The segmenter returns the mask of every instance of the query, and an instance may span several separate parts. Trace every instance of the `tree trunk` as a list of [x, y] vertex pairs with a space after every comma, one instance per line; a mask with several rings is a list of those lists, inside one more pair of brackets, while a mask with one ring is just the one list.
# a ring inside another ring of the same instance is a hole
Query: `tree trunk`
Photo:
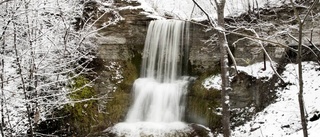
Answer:
[[296, 8], [295, 3], [292, 1], [294, 0], [290, 0], [291, 3], [294, 10], [295, 15], [296, 19], [298, 22], [299, 27], [298, 46], [298, 55], [297, 53], [298, 69], [299, 87], [298, 99], [299, 105], [300, 115], [303, 132], [304, 137], [308, 137], [307, 124], [307, 120], [306, 120], [304, 103], [303, 92], [303, 83], [302, 64], [302, 45], [303, 29], [303, 25], [311, 11], [316, 5], [319, 1], [320, 0], [315, 0], [311, 7], [309, 7], [304, 18], [302, 19], [301, 20], [300, 14]]
[[[230, 118], [229, 103], [230, 105], [229, 97], [229, 93], [231, 90], [230, 82], [229, 80], [228, 61], [228, 51], [227, 53], [228, 46], [226, 37], [225, 32], [219, 31], [218, 32], [218, 38], [221, 55], [220, 57], [221, 67], [222, 90], [221, 93], [222, 113], [223, 117], [222, 119], [223, 133], [224, 137], [229, 137], [230, 135]], [[224, 12], [225, 0], [221, 0], [219, 4], [216, 0], [218, 19], [218, 27], [225, 28], [224, 16]]]
[[14, 31], [13, 36], [14, 34], [13, 38], [14, 36], [13, 40], [14, 42], [13, 44], [15, 53], [16, 61], [18, 68], [18, 73], [20, 76], [24, 98], [26, 102], [25, 104], [27, 111], [28, 124], [30, 129], [29, 128], [30, 134], [28, 135], [33, 136], [33, 128], [32, 124], [31, 115], [30, 104], [28, 102], [29, 98], [27, 94], [26, 85], [26, 83], [22, 73], [22, 67], [18, 53], [17, 44], [17, 31], [15, 25], [15, 23], [13, 23], [13, 27]]
[[303, 22], [300, 22], [299, 25], [299, 30], [298, 47], [298, 56], [297, 54], [298, 67], [299, 85], [299, 90], [298, 97], [300, 113], [301, 117], [301, 121], [303, 132], [304, 137], [308, 137], [307, 126], [306, 118], [305, 113], [304, 103], [303, 92], [303, 84], [302, 67], [302, 48], [302, 38]]
[[[1, 121], [0, 126], [1, 136], [4, 137], [4, 128], [3, 130], [4, 126], [4, 102], [5, 98], [4, 93], [4, 58], [2, 58], [0, 63], [1, 67], [1, 73], [0, 78], [1, 82], [0, 80], [1, 84]], [[1, 52], [0, 53], [4, 55], [4, 50], [5, 50], [4, 46], [5, 44], [4, 41], [1, 48]]]

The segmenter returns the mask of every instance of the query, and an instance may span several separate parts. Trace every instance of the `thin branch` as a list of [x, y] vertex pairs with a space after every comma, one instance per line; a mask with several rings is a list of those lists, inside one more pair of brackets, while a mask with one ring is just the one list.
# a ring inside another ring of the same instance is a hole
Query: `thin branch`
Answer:
[[0, 4], [1, 5], [7, 2], [12, 1], [10, 0], [3, 0], [5, 1], [1, 1]]
[[233, 57], [233, 54], [230, 49], [228, 45], [227, 48], [227, 50], [229, 55], [231, 56], [232, 62], [233, 62], [236, 73], [238, 76], [238, 72], [237, 65], [234, 55]]
[[299, 13], [296, 7], [294, 2], [292, 1], [294, 0], [290, 0], [292, 7], [294, 11], [294, 13], [296, 17], [298, 22], [301, 23], [302, 23], [302, 21], [299, 15]]
[[2, 41], [5, 34], [6, 34], [6, 30], [7, 30], [9, 25], [12, 20], [8, 20], [6, 25], [3, 29], [3, 31], [0, 37], [0, 41]]
[[316, 51], [319, 51], [320, 53], [320, 50], [311, 40], [307, 38], [307, 41], [313, 46], [318, 50]]
[[193, 14], [195, 9], [195, 5], [194, 5], [190, 14], [190, 20], [192, 18], [192, 14]]
[[310, 9], [309, 7], [308, 10], [303, 20], [302, 21], [303, 24], [306, 20], [306, 19], [311, 12], [312, 10], [316, 5], [317, 4], [319, 3], [319, 0], [315, 0], [311, 6], [310, 5]]
[[218, 7], [219, 3], [216, 1], [218, 0], [214, 0], [215, 3]]
[[[320, 52], [320, 49], [315, 45], [314, 44], [311, 40], [307, 38], [308, 42], [314, 47], [315, 47], [318, 52]], [[317, 61], [320, 66], [320, 59], [318, 55], [317, 57]], [[312, 51], [313, 51], [313, 50], [312, 49]]]
[[212, 27], [216, 27], [217, 25], [217, 24], [209, 15], [195, 0], [192, 0], [195, 4], [206, 16], [209, 20], [210, 23]]
[[253, 41], [257, 40], [259, 41], [257, 41], [258, 43], [258, 44], [261, 48], [265, 54], [267, 58], [270, 62], [270, 66], [275, 74], [276, 74], [277, 77], [281, 79], [280, 80], [284, 82], [283, 78], [281, 76], [277, 71], [275, 67], [274, 67], [272, 62], [273, 62], [270, 56], [266, 50], [262, 43], [259, 39], [259, 35], [253, 30], [251, 29], [247, 29], [250, 31], [254, 33], [255, 34], [255, 38], [253, 39], [252, 39], [248, 37], [246, 38], [253, 40]]
[[75, 103], [80, 103], [90, 101], [97, 100], [95, 101], [99, 100], [108, 99], [112, 99], [112, 97], [99, 97], [97, 98], [89, 98], [78, 100], [71, 101], [59, 103], [53, 102], [55, 103], [40, 103], [40, 105], [57, 105], [55, 104], [63, 105]]
[[[318, 58], [320, 57], [308, 46], [304, 44], [302, 44], [302, 46], [308, 49]], [[290, 34], [287, 35], [292, 38], [294, 41], [299, 42], [299, 40]], [[311, 42], [311, 46], [312, 45], [314, 44], [310, 41], [308, 42]], [[315, 47], [318, 49], [316, 46]], [[319, 51], [320, 51], [320, 50], [319, 49]]]
[[[214, 30], [226, 32], [227, 33], [236, 35], [246, 37], [253, 39], [254, 39], [266, 42], [272, 44], [277, 45], [281, 47], [289, 49], [295, 52], [297, 52], [297, 50], [285, 44], [283, 44], [269, 40], [258, 37], [248, 35], [240, 33], [234, 32], [235, 31], [230, 31], [223, 29], [213, 28]], [[190, 21], [188, 22], [194, 23], [198, 25], [200, 25], [206, 27], [211, 27], [207, 25], [205, 25], [194, 21]], [[187, 21], [186, 19], [185, 21]]]
[[234, 32], [225, 30], [221, 30], [228, 33], [233, 34], [240, 36], [247, 37], [253, 39], [259, 40], [262, 41], [276, 45], [279, 45], [281, 47], [287, 48], [295, 52], [297, 52], [297, 50], [293, 48], [292, 48], [287, 45], [272, 41], [260, 38], [261, 37], [247, 35], [245, 34]]
[[273, 65], [272, 60], [271, 58], [262, 44], [263, 43], [258, 44], [260, 45], [266, 56], [270, 62], [270, 66], [274, 72], [277, 76], [279, 78], [284, 82], [283, 78], [282, 78]]

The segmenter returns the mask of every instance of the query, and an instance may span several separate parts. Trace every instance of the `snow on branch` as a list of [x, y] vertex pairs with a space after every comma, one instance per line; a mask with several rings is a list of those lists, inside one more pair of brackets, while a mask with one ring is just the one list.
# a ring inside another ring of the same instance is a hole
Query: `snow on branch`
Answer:
[[214, 18], [213, 20], [206, 11], [194, 0], [192, 0], [197, 7], [205, 14], [210, 23], [212, 27], [214, 27], [218, 26], [216, 22], [215, 20], [214, 22]]
[[[248, 29], [244, 28], [244, 29], [253, 33], [254, 35], [255, 36], [245, 37], [238, 40], [246, 39], [253, 40], [251, 41], [256, 41], [260, 47], [263, 51], [267, 58], [270, 62], [274, 62], [273, 61], [263, 45], [261, 40], [260, 40], [259, 36], [256, 31], [252, 29]], [[270, 63], [270, 66], [278, 78], [279, 78], [283, 81], [284, 81], [280, 74], [277, 71], [274, 65], [272, 64], [274, 63]], [[236, 42], [238, 42], [237, 40]]]
[[[72, 82], [77, 78], [87, 74], [92, 74], [92, 68], [88, 67], [90, 62], [95, 58], [96, 46], [94, 33], [109, 26], [108, 24], [100, 28], [96, 28], [96, 24], [106, 13], [100, 14], [101, 16], [94, 18], [79, 30], [74, 29], [72, 22], [82, 13], [81, 4], [76, 0], [57, 0], [53, 1], [47, 0], [39, 1], [33, 0], [22, 2], [6, 0], [0, 2], [0, 15], [3, 20], [0, 24], [0, 37], [1, 75], [0, 85], [2, 86], [1, 91], [1, 107], [3, 111], [0, 111], [0, 117], [4, 119], [2, 129], [3, 136], [16, 136], [25, 135], [27, 131], [33, 128], [39, 121], [45, 120], [48, 115], [54, 110], [60, 108], [64, 105], [70, 103], [78, 103], [93, 100], [104, 99], [108, 98], [107, 93], [98, 97], [94, 96], [78, 100], [72, 101], [68, 96], [82, 90], [86, 87], [90, 87], [95, 78], [88, 81], [80, 87], [71, 88]], [[39, 112], [39, 119], [35, 121], [31, 117], [31, 113]], [[117, 16], [109, 23], [114, 24], [122, 18]], [[14, 128], [9, 125], [14, 125]]]

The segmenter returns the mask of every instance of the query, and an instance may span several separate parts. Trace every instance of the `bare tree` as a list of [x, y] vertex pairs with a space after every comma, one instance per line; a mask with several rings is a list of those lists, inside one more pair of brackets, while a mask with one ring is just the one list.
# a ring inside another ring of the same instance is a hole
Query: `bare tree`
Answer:
[[[82, 16], [82, 7], [78, 0], [55, 0], [57, 1], [47, 0], [40, 1], [32, 0], [25, 0], [21, 1], [15, 0], [5, 0], [0, 5], [0, 13], [1, 17], [0, 26], [0, 41], [1, 47], [0, 51], [1, 57], [0, 62], [1, 68], [0, 72], [1, 108], [1, 129], [1, 136], [25, 136], [27, 131], [30, 136], [35, 136], [39, 134], [35, 129], [38, 123], [45, 120], [54, 113], [53, 111], [59, 109], [68, 104], [72, 104], [95, 100], [107, 99], [107, 95], [95, 96], [77, 100], [69, 99], [70, 95], [79, 91], [86, 87], [91, 85], [93, 81], [87, 83], [81, 87], [73, 88], [72, 84], [76, 78], [83, 75], [92, 74], [92, 69], [88, 67], [89, 63], [95, 58], [96, 47], [95, 36], [98, 31], [118, 22], [121, 18], [119, 14], [112, 9], [104, 7], [100, 9], [99, 14], [91, 14], [84, 19], [84, 23], [80, 29], [74, 29], [72, 25], [75, 18]], [[98, 28], [94, 27], [96, 23], [110, 12], [115, 16], [107, 23], [103, 24]]]
[[[75, 77], [88, 73], [92, 70], [87, 66], [94, 58], [95, 46], [93, 38], [97, 31], [108, 26], [108, 24], [98, 29], [94, 27], [94, 22], [87, 22], [82, 29], [77, 31], [73, 29], [72, 24], [76, 16], [81, 16], [81, 6], [78, 1], [69, 1], [59, 0], [55, 1], [47, 0], [40, 1], [32, 0], [16, 1], [18, 0], [7, 0], [0, 4], [1, 11], [0, 34], [0, 41], [1, 47], [0, 52], [1, 56], [0, 63], [0, 74], [1, 106], [0, 110], [1, 114], [0, 136], [24, 136], [27, 129], [29, 135], [32, 136], [37, 134], [34, 129], [39, 121], [46, 120], [46, 117], [51, 115], [54, 110], [58, 109], [67, 104], [101, 99], [98, 97], [94, 97], [81, 100], [70, 100], [67, 96], [78, 91], [83, 87], [77, 89], [69, 88]], [[118, 18], [108, 23], [112, 24], [119, 20]], [[101, 16], [112, 10], [107, 10]], [[82, 86], [90, 86], [90, 82], [88, 84]], [[100, 98], [105, 98], [105, 95]]]
[[[216, 23], [200, 5], [194, 0], [193, 1], [197, 6], [199, 8], [205, 13], [211, 25], [214, 29], [218, 31], [218, 39], [220, 50], [220, 54], [221, 74], [222, 83], [221, 88], [221, 95], [222, 113], [223, 117], [222, 119], [223, 133], [224, 137], [229, 137], [230, 135], [230, 108], [229, 93], [232, 90], [230, 84], [229, 76], [228, 53], [229, 49], [226, 37], [225, 30], [224, 13], [224, 9], [226, 1], [224, 0], [219, 0], [221, 1], [214, 0], [216, 6], [217, 12], [217, 18], [218, 16], [217, 23]], [[233, 58], [232, 54], [230, 54], [232, 57]]]
[[303, 26], [308, 16], [313, 9], [318, 4], [319, 0], [315, 0], [312, 5], [308, 8], [306, 15], [302, 18], [301, 19], [299, 11], [297, 10], [295, 2], [292, 0], [290, 0], [292, 7], [293, 7], [295, 16], [299, 26], [298, 31], [298, 55], [297, 53], [298, 69], [299, 87], [298, 99], [299, 103], [300, 112], [301, 122], [304, 137], [308, 137], [307, 124], [306, 114], [304, 105], [303, 90], [303, 84], [302, 67], [302, 49], [303, 43], [302, 45], [303, 31]]
[[[1, 57], [1, 63], [0, 61], [1, 68], [0, 77], [1, 85], [0, 89], [1, 87], [0, 91], [1, 89], [1, 109], [0, 107], [1, 111], [0, 109], [1, 113], [1, 119], [0, 128], [1, 136], [3, 137], [4, 135], [4, 129], [3, 131], [4, 123], [4, 102], [5, 98], [4, 93], [4, 82], [3, 84], [4, 78], [4, 59], [5, 58]], [[5, 46], [4, 48], [5, 43], [3, 41], [0, 52], [1, 56], [5, 55], [4, 54]]]
[[4, 91], [5, 93], [4, 88], [4, 82], [3, 84], [4, 78], [4, 63], [5, 41], [2, 41], [3, 38], [6, 32], [6, 30], [8, 27], [8, 22], [7, 24], [4, 28], [2, 33], [0, 37], [0, 43], [2, 40], [0, 53], [1, 57], [1, 63], [0, 61], [1, 70], [0, 74], [1, 86], [1, 109], [0, 107], [1, 115], [1, 119], [0, 128], [1, 136], [4, 136], [4, 129], [3, 127], [5, 126], [4, 119], [4, 105], [5, 107], [4, 102], [5, 100]]
[[[23, 90], [24, 98], [25, 100], [29, 100], [28, 94], [27, 91], [25, 79], [22, 73], [21, 59], [19, 57], [17, 46], [17, 40], [16, 29], [15, 24], [13, 24], [14, 28], [13, 27], [14, 31], [13, 37], [14, 41], [13, 45], [14, 47], [16, 60], [16, 64], [18, 67], [18, 72], [16, 72], [20, 75], [22, 90]], [[25, 104], [27, 111], [26, 110], [27, 115], [28, 123], [30, 131], [30, 135], [33, 136], [33, 128], [31, 118], [31, 114], [30, 105], [27, 101]]]
[[[218, 38], [221, 55], [221, 67], [222, 89], [221, 98], [222, 102], [223, 112], [223, 125], [224, 131], [223, 129], [224, 136], [230, 136], [230, 128], [229, 118], [230, 120], [229, 111], [229, 102], [227, 93], [231, 91], [230, 85], [228, 70], [228, 66], [226, 65], [228, 62], [227, 58], [228, 54], [228, 46], [226, 42], [225, 33], [235, 34], [236, 35], [243, 36], [244, 38], [258, 42], [261, 48], [269, 61], [272, 61], [270, 57], [264, 47], [262, 42], [270, 43], [281, 47], [286, 48], [298, 53], [297, 59], [299, 63], [299, 81], [300, 88], [299, 97], [299, 101], [301, 113], [302, 119], [301, 117], [303, 128], [304, 126], [306, 130], [306, 121], [303, 103], [303, 90], [302, 92], [303, 85], [302, 81], [301, 50], [301, 46], [303, 46], [302, 41], [302, 27], [305, 20], [308, 15], [312, 9], [318, 1], [314, 1], [313, 5], [308, 9], [307, 14], [303, 20], [298, 17], [300, 16], [293, 3], [293, 6], [295, 10], [296, 19], [298, 20], [299, 24], [299, 38], [295, 40], [299, 43], [298, 50], [292, 48], [285, 44], [265, 39], [259, 37], [258, 33], [256, 33], [254, 29], [249, 29], [256, 35], [250, 36], [246, 34], [225, 30], [224, 25], [224, 14], [223, 12], [224, 8], [225, 0], [221, 0], [219, 1], [215, 0], [216, 9], [218, 14], [217, 15], [217, 19], [218, 23], [216, 23], [198, 3], [194, 0], [193, 1], [197, 7], [198, 6], [206, 15], [211, 25], [214, 29], [218, 31]], [[277, 72], [275, 68], [271, 63], [271, 67], [274, 71], [277, 76], [282, 80], [281, 76]], [[233, 58], [232, 53], [229, 51], [229, 55]], [[305, 130], [303, 134], [308, 134]], [[312, 53], [317, 56], [314, 52]], [[288, 34], [292, 37], [294, 36]]]
[[[222, 110], [223, 120], [222, 118], [223, 133], [224, 137], [229, 137], [230, 135], [230, 108], [229, 93], [231, 90], [230, 82], [229, 78], [228, 53], [228, 49], [229, 49], [227, 41], [225, 32], [221, 31], [218, 31], [218, 39], [220, 50], [221, 76], [222, 83], [221, 90], [221, 98]], [[216, 0], [215, 0], [216, 8], [217, 6], [218, 27], [219, 27], [223, 30], [225, 29], [224, 14], [225, 0], [220, 0], [220, 3]]]

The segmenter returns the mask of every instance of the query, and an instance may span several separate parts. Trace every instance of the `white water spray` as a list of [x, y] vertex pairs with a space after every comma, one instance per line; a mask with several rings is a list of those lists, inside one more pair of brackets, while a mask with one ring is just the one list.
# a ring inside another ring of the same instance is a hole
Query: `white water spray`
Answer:
[[182, 56], [184, 55], [183, 49], [185, 30], [185, 22], [170, 20], [160, 20], [158, 21], [152, 21], [149, 26], [143, 54], [143, 60], [142, 64], [141, 77], [134, 82], [133, 90], [134, 94], [134, 102], [127, 116], [126, 122], [138, 122], [142, 121], [153, 122], [172, 122], [181, 121], [184, 114], [184, 97], [187, 91], [187, 87], [188, 81], [181, 78], [183, 60]]
[[[181, 122], [183, 118], [185, 109], [185, 103], [184, 99], [187, 92], [188, 81], [187, 78], [182, 76], [185, 68], [187, 70], [188, 53], [188, 42], [183, 42], [188, 40], [188, 24], [182, 21], [172, 20], [158, 20], [156, 21], [151, 21], [148, 30], [143, 55], [143, 59], [140, 78], [135, 81], [133, 87], [134, 101], [127, 115], [125, 122], [116, 125], [118, 132], [124, 132], [118, 130], [123, 130], [126, 132], [133, 132], [137, 133], [142, 132], [146, 132], [147, 128], [152, 131], [157, 133], [164, 132], [163, 129], [169, 128], [170, 131], [186, 129], [187, 126]], [[155, 135], [155, 133], [151, 133], [151, 134]]]

